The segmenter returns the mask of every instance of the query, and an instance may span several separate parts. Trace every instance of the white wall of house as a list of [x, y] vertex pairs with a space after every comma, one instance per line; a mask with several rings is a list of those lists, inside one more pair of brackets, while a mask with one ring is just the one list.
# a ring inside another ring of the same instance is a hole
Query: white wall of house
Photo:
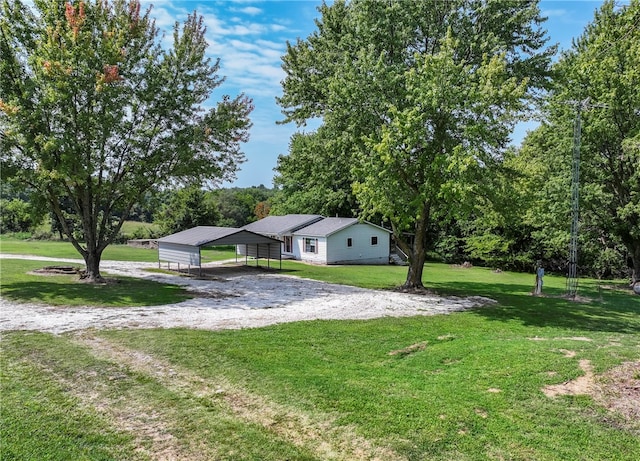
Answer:
[[388, 232], [378, 227], [365, 223], [358, 223], [341, 230], [329, 236], [327, 260], [327, 264], [389, 264], [390, 237]]
[[[389, 264], [389, 245], [390, 237], [388, 231], [366, 223], [359, 223], [350, 226], [326, 237], [307, 235], [294, 235], [294, 258], [317, 264]], [[316, 243], [315, 252], [309, 251], [306, 239], [314, 239]], [[373, 237], [377, 243], [372, 244]]]
[[[293, 243], [294, 257], [295, 259], [318, 264], [327, 264], [327, 238], [314, 236], [305, 236], [293, 235]], [[316, 251], [309, 251], [313, 249]]]

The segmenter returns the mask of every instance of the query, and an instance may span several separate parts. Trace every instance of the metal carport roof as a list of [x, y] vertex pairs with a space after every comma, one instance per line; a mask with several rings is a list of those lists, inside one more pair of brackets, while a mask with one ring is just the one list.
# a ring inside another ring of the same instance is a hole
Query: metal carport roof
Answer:
[[281, 259], [281, 241], [243, 229], [211, 226], [199, 226], [176, 233], [158, 239], [158, 261], [163, 261], [181, 263], [189, 266], [194, 265], [201, 268], [200, 248], [205, 246], [228, 245], [246, 245], [245, 255], [249, 253], [249, 248], [256, 258], [265, 257], [269, 259]]
[[243, 229], [226, 227], [204, 226], [198, 226], [158, 239], [158, 242], [166, 242], [200, 247], [210, 245], [254, 244], [259, 243], [280, 243], [275, 239]]

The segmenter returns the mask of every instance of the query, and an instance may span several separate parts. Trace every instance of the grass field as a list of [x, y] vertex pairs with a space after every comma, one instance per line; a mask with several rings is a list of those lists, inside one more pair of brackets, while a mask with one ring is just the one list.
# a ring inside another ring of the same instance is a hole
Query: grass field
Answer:
[[79, 282], [77, 275], [35, 275], [30, 272], [52, 263], [48, 262], [14, 259], [0, 259], [0, 266], [1, 277], [0, 290], [2, 297], [13, 300], [28, 302], [38, 302], [56, 306], [98, 306], [113, 307], [136, 306], [149, 306], [175, 303], [190, 298], [185, 289], [175, 285], [163, 284], [146, 280], [127, 277], [108, 277], [109, 284], [90, 284]]
[[[9, 259], [1, 259], [0, 264], [0, 294], [9, 299], [44, 303], [57, 306], [102, 306], [111, 307], [156, 305], [176, 303], [184, 300], [189, 297], [184, 289], [177, 286], [150, 281], [124, 277], [109, 277], [111, 283], [104, 285], [95, 285], [77, 282], [77, 276], [64, 275], [48, 276], [32, 275], [31, 271], [50, 265], [56, 265], [56, 262], [49, 262]], [[70, 243], [57, 241], [29, 241], [1, 238], [0, 243], [0, 252], [11, 254], [28, 254], [53, 258], [82, 259]], [[103, 260], [147, 262], [157, 262], [157, 250], [135, 248], [124, 245], [111, 245], [104, 251]], [[201, 251], [203, 262], [229, 259], [235, 257], [235, 252], [228, 248], [206, 248]], [[82, 263], [71, 265], [80, 269], [84, 267]]]
[[159, 226], [152, 223], [148, 223], [136, 221], [125, 221], [121, 229], [121, 232], [124, 236], [129, 237], [136, 232], [145, 231], [153, 233], [158, 234], [159, 230]]
[[[42, 333], [8, 332], [2, 336], [1, 460], [131, 459], [248, 460], [637, 460], [640, 452], [640, 420], [608, 409], [616, 393], [640, 388], [640, 299], [619, 283], [581, 280], [580, 293], [585, 302], [563, 300], [564, 278], [545, 276], [545, 297], [532, 297], [533, 274], [498, 273], [482, 268], [466, 269], [431, 263], [425, 269], [425, 282], [430, 289], [447, 294], [491, 296], [498, 305], [444, 316], [358, 321], [312, 321], [236, 331], [152, 330], [90, 331], [56, 336]], [[285, 273], [370, 287], [388, 287], [402, 283], [407, 268], [381, 267], [322, 267], [284, 262]], [[547, 397], [543, 387], [580, 379], [593, 379], [587, 392]], [[623, 385], [615, 385], [621, 364], [634, 363]]]

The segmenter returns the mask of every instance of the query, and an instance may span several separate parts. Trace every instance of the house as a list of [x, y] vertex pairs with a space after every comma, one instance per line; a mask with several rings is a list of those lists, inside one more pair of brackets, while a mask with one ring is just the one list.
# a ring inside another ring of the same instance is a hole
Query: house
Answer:
[[361, 222], [354, 218], [325, 218], [317, 222], [296, 231], [293, 236], [294, 255], [301, 260], [321, 264], [388, 264], [390, 251], [390, 231], [381, 227], [365, 221]]
[[361, 222], [355, 218], [324, 218], [318, 215], [288, 215], [284, 216], [271, 216], [245, 226], [244, 229], [272, 237], [282, 241], [282, 254], [294, 259], [319, 264], [389, 264], [390, 248], [390, 231], [381, 227], [365, 221]]
[[296, 258], [293, 249], [293, 233], [300, 229], [323, 219], [322, 215], [296, 214], [291, 214], [282, 216], [268, 216], [258, 221], [243, 226], [243, 229], [260, 234], [282, 241], [282, 256], [286, 258]]

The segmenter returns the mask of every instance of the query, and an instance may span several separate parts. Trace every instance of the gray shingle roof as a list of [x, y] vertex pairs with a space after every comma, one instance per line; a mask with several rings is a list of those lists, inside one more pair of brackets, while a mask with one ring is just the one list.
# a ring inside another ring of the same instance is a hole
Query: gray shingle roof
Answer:
[[322, 216], [318, 215], [298, 214], [288, 214], [290, 215], [278, 216], [268, 216], [258, 221], [249, 224], [243, 227], [243, 229], [253, 232], [269, 235], [277, 235], [281, 236], [285, 234], [292, 233], [299, 229], [314, 223], [322, 219]]
[[357, 218], [343, 218], [336, 217], [332, 218], [325, 218], [317, 222], [298, 230], [295, 234], [322, 237], [326, 237], [345, 228], [358, 223], [359, 222]]
[[201, 246], [214, 243], [225, 244], [241, 244], [248, 243], [252, 244], [259, 243], [273, 243], [277, 241], [268, 237], [243, 229], [226, 227], [204, 226], [199, 226], [157, 239], [159, 242], [163, 242], [180, 244], [194, 246]]

